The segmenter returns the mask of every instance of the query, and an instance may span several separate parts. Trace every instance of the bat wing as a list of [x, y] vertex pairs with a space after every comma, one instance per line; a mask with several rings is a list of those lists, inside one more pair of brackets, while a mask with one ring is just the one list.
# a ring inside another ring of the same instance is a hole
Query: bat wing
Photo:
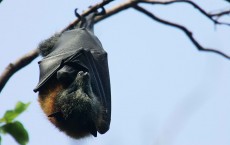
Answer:
[[105, 133], [109, 128], [111, 116], [111, 99], [110, 82], [107, 55], [97, 37], [90, 31], [84, 28], [64, 32], [55, 46], [54, 51], [47, 55], [43, 60], [39, 62], [40, 72], [40, 77], [39, 82], [37, 86], [34, 90], [35, 92], [39, 90], [51, 77], [57, 75], [57, 72], [66, 66], [71, 66], [71, 68], [77, 72], [83, 69], [88, 71], [90, 75], [91, 79], [91, 84], [93, 92], [97, 97], [98, 101], [100, 102], [103, 107], [103, 120], [105, 121], [102, 127], [99, 131], [101, 133]]
[[107, 58], [107, 53], [104, 51], [91, 51], [88, 49], [82, 49], [72, 56], [67, 60], [66, 59], [66, 63], [70, 62], [71, 64], [75, 64], [77, 71], [79, 66], [87, 69], [90, 75], [91, 79], [91, 83], [92, 89], [98, 100], [101, 104], [103, 107], [103, 119], [105, 122], [102, 129], [98, 132], [103, 133], [105, 133], [109, 128], [111, 116], [111, 100], [110, 81], [109, 72]]
[[52, 76], [62, 67], [64, 61], [69, 58], [75, 54], [77, 55], [78, 53], [81, 49], [90, 50], [94, 55], [99, 62], [99, 57], [106, 51], [104, 51], [100, 42], [96, 36], [90, 31], [89, 31], [85, 28], [80, 28], [73, 30], [67, 31], [63, 33], [54, 47], [53, 51], [39, 62], [40, 73], [39, 82], [34, 91], [37, 92], [46, 82]]

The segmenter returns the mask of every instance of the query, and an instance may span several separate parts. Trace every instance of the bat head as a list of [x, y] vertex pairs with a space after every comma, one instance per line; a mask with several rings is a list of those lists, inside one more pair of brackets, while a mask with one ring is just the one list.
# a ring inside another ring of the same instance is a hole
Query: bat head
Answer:
[[83, 91], [89, 93], [91, 93], [88, 91], [92, 90], [91, 87], [90, 80], [90, 76], [88, 72], [83, 73], [85, 72], [82, 71], [79, 71], [75, 80], [77, 82], [78, 88], [85, 90]]

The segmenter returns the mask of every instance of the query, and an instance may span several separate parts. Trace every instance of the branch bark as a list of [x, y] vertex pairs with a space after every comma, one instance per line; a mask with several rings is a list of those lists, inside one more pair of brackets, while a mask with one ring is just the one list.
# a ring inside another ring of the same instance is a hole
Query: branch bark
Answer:
[[12, 76], [13, 74], [19, 70], [27, 65], [35, 59], [39, 54], [39, 53], [38, 49], [35, 49], [28, 53], [23, 56], [15, 61], [16, 62], [11, 63], [7, 66], [3, 72], [0, 77], [0, 92], [1, 92], [7, 82]]
[[136, 5], [137, 6], [134, 6], [135, 9], [143, 13], [148, 16], [154, 20], [163, 24], [171, 26], [179, 29], [183, 31], [192, 42], [197, 48], [197, 49], [201, 51], [205, 51], [215, 53], [220, 55], [228, 59], [230, 59], [230, 56], [227, 55], [222, 52], [215, 49], [207, 48], [205, 48], [200, 44], [199, 43], [193, 36], [192, 32], [191, 32], [185, 27], [181, 25], [167, 21], [160, 18], [156, 16], [152, 13], [145, 9], [141, 7]]
[[[148, 16], [153, 19], [159, 22], [170, 26], [175, 27], [183, 31], [197, 48], [199, 50], [212, 52], [220, 55], [228, 59], [230, 59], [230, 57], [227, 55], [217, 50], [213, 49], [205, 48], [201, 45], [198, 42], [193, 36], [191, 32], [185, 27], [181, 25], [170, 22], [167, 21], [157, 17], [150, 12], [143, 8], [137, 5], [142, 3], [145, 4], [159, 4], [166, 5], [176, 3], [187, 3], [191, 5], [200, 11], [205, 16], [216, 24], [226, 25], [230, 26], [230, 24], [221, 22], [214, 18], [219, 17], [226, 15], [228, 15], [230, 12], [229, 10], [220, 12], [221, 13], [210, 14], [208, 13], [198, 5], [195, 3], [191, 1], [187, 0], [170, 0], [166, 2], [164, 2], [156, 0], [130, 0], [128, 1], [123, 3], [109, 10], [108, 9], [106, 14], [102, 16], [98, 16], [95, 21], [95, 23], [97, 23], [105, 19], [122, 11], [132, 7]], [[39, 51], [38, 48], [37, 48], [26, 54], [14, 62], [9, 64], [0, 76], [0, 92], [1, 92], [7, 82], [13, 75], [15, 73], [19, 70], [27, 65], [31, 62], [39, 55]], [[114, 0], [105, 0], [93, 6], [88, 9], [88, 10], [81, 14], [82, 17], [86, 16], [97, 9], [106, 5], [113, 1]], [[80, 20], [77, 19], [74, 21], [61, 31], [60, 32], [62, 33], [67, 30], [73, 29], [74, 27]]]
[[153, 0], [141, 0], [142, 3], [151, 4], [157, 4], [166, 5], [178, 3], [185, 3], [189, 4], [195, 8], [202, 14], [210, 20], [215, 24], [224, 25], [230, 26], [230, 24], [229, 23], [221, 22], [216, 19], [214, 18], [218, 16], [220, 16], [218, 17], [226, 15], [230, 13], [230, 10], [224, 11], [219, 13], [211, 14], [207, 12], [197, 4], [195, 2], [188, 0], [177, 0], [162, 2], [157, 1]]
[[209, 14], [213, 17], [220, 17], [225, 15], [229, 15], [230, 14], [230, 10], [225, 10], [227, 11], [222, 11], [218, 13]]
[[[39, 56], [39, 52], [38, 47], [27, 54], [24, 55], [18, 59], [14, 62], [13, 62], [8, 65], [0, 76], [0, 93], [2, 90], [7, 82], [13, 75], [15, 73], [24, 67], [32, 62], [35, 58]], [[95, 23], [96, 23], [105, 19], [111, 16], [128, 8], [137, 2], [132, 1], [128, 1], [111, 9], [112, 10], [108, 10], [106, 14], [97, 18], [95, 21]], [[111, 0], [106, 0], [91, 7], [81, 15], [82, 17], [87, 16], [87, 15], [101, 7], [103, 7], [113, 1]], [[74, 21], [61, 31], [61, 33], [62, 33], [67, 30], [73, 29], [76, 24], [81, 20], [77, 19]]]

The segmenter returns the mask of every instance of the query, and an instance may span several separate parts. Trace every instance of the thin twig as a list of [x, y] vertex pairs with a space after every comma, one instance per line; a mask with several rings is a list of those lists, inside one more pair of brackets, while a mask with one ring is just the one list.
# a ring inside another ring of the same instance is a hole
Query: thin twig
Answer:
[[210, 14], [210, 16], [215, 17], [220, 17], [225, 15], [229, 15], [230, 14], [230, 10], [226, 10], [228, 11], [224, 11], [217, 13]]
[[201, 51], [205, 51], [215, 53], [220, 55], [228, 59], [230, 59], [230, 56], [227, 55], [220, 51], [213, 49], [209, 48], [205, 48], [199, 44], [199, 43], [193, 36], [192, 32], [191, 32], [185, 27], [181, 25], [167, 21], [160, 18], [156, 16], [152, 13], [145, 9], [137, 5], [135, 5], [134, 8], [139, 11], [143, 13], [151, 18], [156, 21], [164, 24], [167, 25], [177, 28], [183, 31], [188, 37], [197, 48], [197, 49]]
[[[230, 26], [230, 24], [229, 23], [221, 22], [220, 22], [214, 18], [215, 15], [207, 13], [207, 12], [194, 2], [189, 0], [176, 0], [163, 2], [152, 0], [140, 0], [141, 3], [154, 4], [161, 4], [165, 5], [177, 3], [187, 3], [191, 5], [195, 8], [201, 13], [205, 16], [215, 24], [224, 25]], [[222, 15], [228, 14], [229, 13], [224, 13], [224, 11]]]

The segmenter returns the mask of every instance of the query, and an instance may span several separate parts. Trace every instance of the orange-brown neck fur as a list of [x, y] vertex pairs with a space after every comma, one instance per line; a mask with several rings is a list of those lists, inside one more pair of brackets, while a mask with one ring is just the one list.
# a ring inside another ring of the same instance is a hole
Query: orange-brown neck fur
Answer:
[[[42, 109], [46, 115], [47, 116], [55, 112], [55, 101], [58, 94], [63, 88], [63, 86], [53, 77], [43, 86], [39, 92], [39, 102]], [[48, 118], [53, 124], [57, 126], [58, 123], [55, 118], [52, 118], [48, 117]]]
[[59, 121], [54, 117], [48, 117], [50, 115], [58, 111], [57, 109], [56, 102], [58, 94], [63, 91], [64, 88], [63, 87], [59, 81], [54, 77], [53, 77], [40, 89], [39, 94], [39, 102], [42, 109], [50, 121], [60, 130], [63, 131], [68, 135], [74, 138], [81, 138], [91, 134], [87, 131], [79, 131], [77, 128], [78, 122], [70, 122], [67, 120], [63, 121]]

